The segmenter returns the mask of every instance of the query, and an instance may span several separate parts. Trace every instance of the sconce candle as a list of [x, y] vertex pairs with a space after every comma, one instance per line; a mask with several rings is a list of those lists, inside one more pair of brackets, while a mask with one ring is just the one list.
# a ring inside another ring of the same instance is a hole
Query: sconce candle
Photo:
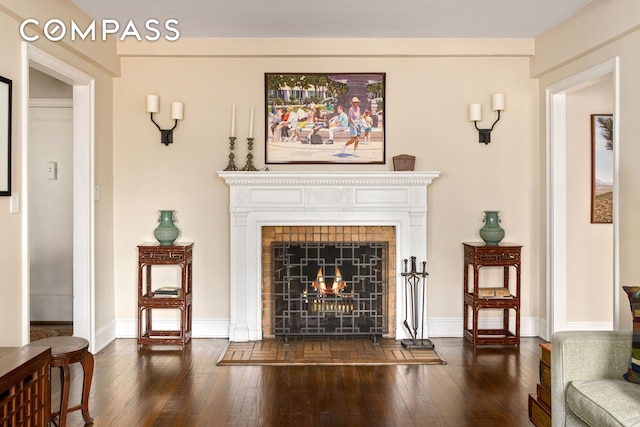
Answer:
[[233, 104], [232, 109], [231, 126], [230, 135], [231, 137], [235, 137], [235, 120], [236, 110], [236, 106], [237, 105]]
[[157, 113], [159, 110], [159, 99], [158, 95], [147, 95], [146, 102], [146, 112], [149, 113]]
[[492, 110], [495, 111], [503, 111], [504, 109], [504, 94], [500, 93], [497, 93], [492, 95]]
[[470, 104], [469, 107], [469, 113], [468, 111], [469, 117], [469, 121], [480, 121], [481, 119], [481, 104], [477, 103], [473, 104]]
[[171, 105], [171, 119], [178, 120], [183, 120], [183, 118], [184, 106], [182, 102], [173, 102]]
[[253, 136], [253, 128], [254, 110], [254, 106], [251, 106], [250, 115], [249, 134], [249, 138], [252, 138]]

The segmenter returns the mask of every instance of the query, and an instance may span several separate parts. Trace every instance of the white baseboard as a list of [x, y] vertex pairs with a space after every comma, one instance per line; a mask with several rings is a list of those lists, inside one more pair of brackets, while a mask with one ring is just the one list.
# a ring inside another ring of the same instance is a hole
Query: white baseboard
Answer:
[[[463, 318], [428, 318], [428, 333], [430, 337], [463, 337]], [[541, 329], [541, 319], [532, 317], [521, 317], [520, 322], [520, 333], [521, 337], [538, 337], [544, 329]], [[502, 318], [491, 318], [489, 319], [479, 319], [479, 328], [484, 329], [502, 329]], [[513, 319], [510, 326], [512, 331], [514, 328]]]
[[107, 325], [96, 332], [94, 347], [93, 350], [95, 354], [104, 348], [109, 344], [116, 339], [116, 322], [112, 321]]
[[[117, 338], [137, 338], [137, 319], [119, 319], [96, 332], [96, 341], [95, 352], [99, 351]], [[222, 318], [220, 319], [194, 319], [192, 338], [229, 338], [229, 319]], [[428, 337], [463, 337], [463, 319], [457, 318], [428, 318]], [[550, 337], [546, 337], [546, 320], [533, 317], [521, 317], [520, 337], [539, 337], [548, 341]], [[612, 322], [575, 322], [567, 324], [568, 330], [612, 330]], [[479, 327], [483, 329], [498, 329], [502, 327], [502, 321], [499, 317], [489, 319], [480, 319]], [[159, 329], [178, 329], [179, 322], [174, 319], [154, 319], [155, 326]]]
[[[137, 319], [118, 319], [96, 332], [96, 339], [95, 352], [99, 351], [117, 338], [137, 338]], [[229, 338], [229, 319], [222, 318], [220, 319], [194, 319], [192, 338]], [[431, 318], [427, 320], [429, 337], [463, 337], [463, 319], [457, 318]], [[521, 317], [520, 337], [540, 337], [548, 341], [550, 339], [546, 336], [546, 320], [533, 317]], [[567, 324], [568, 330], [612, 330], [612, 322], [575, 322]], [[177, 330], [179, 323], [174, 319], [154, 319], [154, 325], [159, 329]], [[502, 327], [502, 320], [498, 317], [488, 319], [480, 319], [479, 326], [483, 329], [498, 329]]]
[[613, 330], [613, 322], [567, 322], [565, 326], [566, 326], [566, 330], [573, 331], [606, 331]]
[[[103, 328], [97, 336], [96, 342], [105, 344], [96, 348], [102, 349], [115, 338], [137, 338], [137, 319], [118, 319], [113, 327]], [[192, 338], [228, 338], [230, 320], [224, 319], [194, 319]], [[428, 332], [430, 337], [463, 337], [463, 318], [428, 318]], [[521, 318], [521, 337], [537, 337], [544, 330], [544, 320], [537, 318]], [[178, 330], [179, 322], [174, 319], [154, 319], [154, 326], [158, 329]], [[493, 319], [480, 319], [480, 328], [493, 329], [501, 328], [501, 318]], [[114, 334], [110, 340], [109, 334]]]
[[[194, 319], [192, 325], [192, 338], [229, 338], [229, 319]], [[115, 333], [115, 338], [137, 338], [138, 334], [138, 329], [137, 319], [120, 319], [116, 320]], [[179, 321], [175, 319], [153, 319], [154, 329], [163, 330], [175, 330], [179, 329]]]

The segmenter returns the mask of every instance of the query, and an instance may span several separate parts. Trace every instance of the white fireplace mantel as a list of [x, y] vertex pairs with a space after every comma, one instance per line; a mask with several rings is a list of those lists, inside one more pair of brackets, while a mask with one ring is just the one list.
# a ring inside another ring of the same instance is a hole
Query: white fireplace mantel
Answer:
[[[262, 288], [261, 255], [262, 226], [291, 225], [302, 226], [317, 225], [390, 225], [396, 228], [396, 265], [401, 266], [403, 259], [414, 256], [419, 260], [427, 260], [427, 186], [440, 175], [440, 171], [420, 172], [251, 172], [219, 171], [218, 175], [230, 186], [230, 323], [229, 340], [234, 341], [262, 340], [261, 293]], [[408, 338], [402, 326], [404, 315], [404, 286], [397, 286], [395, 335], [397, 339]], [[397, 284], [404, 283], [397, 268]], [[425, 329], [425, 339], [429, 335]]]

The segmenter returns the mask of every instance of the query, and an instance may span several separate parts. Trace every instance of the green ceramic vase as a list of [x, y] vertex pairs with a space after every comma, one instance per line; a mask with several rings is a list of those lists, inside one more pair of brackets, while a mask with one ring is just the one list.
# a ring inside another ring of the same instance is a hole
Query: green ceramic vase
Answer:
[[499, 216], [499, 211], [484, 211], [485, 215], [483, 219], [484, 225], [479, 232], [480, 236], [485, 243], [489, 246], [494, 246], [498, 245], [500, 241], [504, 238], [505, 234], [504, 229], [500, 225], [501, 220]]
[[178, 237], [180, 232], [178, 228], [174, 225], [174, 210], [160, 210], [159, 224], [154, 230], [154, 235], [156, 239], [157, 239], [161, 246], [171, 246], [175, 241]]

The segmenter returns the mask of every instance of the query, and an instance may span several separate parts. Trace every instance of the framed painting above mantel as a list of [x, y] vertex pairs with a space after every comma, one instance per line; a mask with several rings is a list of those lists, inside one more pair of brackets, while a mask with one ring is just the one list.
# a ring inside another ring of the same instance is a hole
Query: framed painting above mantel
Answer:
[[12, 80], [0, 76], [0, 196], [11, 196], [11, 128], [12, 116], [11, 112], [12, 106]]
[[591, 121], [591, 223], [612, 223], [613, 215], [613, 168], [614, 164], [613, 157], [613, 116], [610, 114], [591, 114]]
[[265, 73], [265, 164], [385, 164], [385, 129], [386, 125], [385, 92], [385, 73]]

